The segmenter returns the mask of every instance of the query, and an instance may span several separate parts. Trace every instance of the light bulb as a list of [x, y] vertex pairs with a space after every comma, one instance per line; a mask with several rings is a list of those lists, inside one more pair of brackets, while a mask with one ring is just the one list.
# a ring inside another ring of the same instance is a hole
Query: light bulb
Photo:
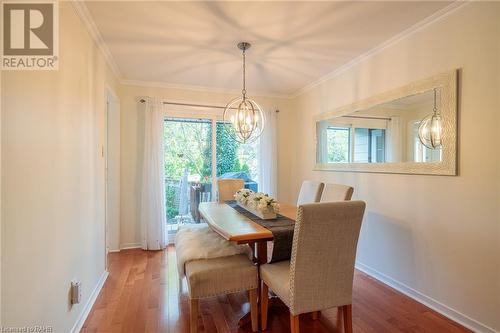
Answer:
[[431, 129], [430, 138], [433, 148], [437, 148], [441, 147], [442, 143], [442, 120], [440, 115], [435, 115], [431, 118], [430, 127]]

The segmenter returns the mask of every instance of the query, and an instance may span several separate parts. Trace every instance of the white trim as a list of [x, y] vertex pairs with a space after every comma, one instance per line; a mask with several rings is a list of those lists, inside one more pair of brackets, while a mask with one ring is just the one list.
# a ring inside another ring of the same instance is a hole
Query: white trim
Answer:
[[73, 0], [71, 2], [76, 12], [82, 21], [82, 22], [88, 31], [90, 35], [101, 52], [107, 63], [117, 78], [121, 78], [121, 74], [119, 69], [110, 51], [102, 37], [88, 9], [83, 1]]
[[119, 104], [120, 100], [117, 93], [113, 87], [107, 82], [105, 84], [105, 89], [108, 94], [110, 94], [113, 99]]
[[[121, 79], [120, 84], [128, 86], [150, 87], [157, 88], [173, 89], [184, 90], [188, 90], [200, 92], [208, 92], [224, 94], [231, 95], [241, 95], [241, 90], [239, 89], [220, 88], [185, 84], [178, 84], [163, 82], [147, 81], [135, 80]], [[289, 99], [291, 95], [283, 94], [275, 94], [263, 92], [255, 91], [251, 90], [253, 91], [249, 91], [249, 97], [265, 97], [272, 98]]]
[[96, 286], [92, 292], [80, 315], [74, 325], [70, 331], [70, 333], [75, 333], [80, 332], [99, 294], [109, 274], [108, 271], [104, 271], [99, 280]]
[[[105, 202], [105, 255], [106, 270], [108, 267], [108, 253], [113, 252], [120, 252], [119, 246], [120, 238], [119, 240], [120, 229], [121, 225], [118, 223], [118, 244], [117, 243], [118, 249], [112, 249], [109, 247], [110, 243], [109, 238], [110, 234], [109, 233], [108, 208], [108, 179], [109, 181], [108, 173], [109, 167], [108, 163], [109, 153], [109, 144], [108, 140], [109, 136], [109, 119], [110, 103], [113, 103], [117, 110], [120, 115], [120, 100], [115, 90], [106, 81], [104, 90], [105, 100], [105, 113], [104, 120], [105, 124], [104, 129], [105, 129], [103, 146], [105, 154], [104, 159], [104, 178], [105, 190], [104, 194]], [[118, 222], [120, 221], [120, 216], [118, 216]], [[119, 143], [121, 147], [121, 137]], [[121, 171], [121, 166], [119, 166], [120, 169], [119, 174]], [[120, 179], [120, 175], [118, 175], [118, 179]]]
[[430, 297], [374, 269], [369, 266], [358, 261], [356, 262], [355, 268], [393, 288], [407, 296], [426, 306], [452, 320], [475, 332], [482, 333], [500, 333], [500, 332], [472, 318]]
[[453, 3], [439, 10], [405, 30], [401, 32], [368, 51], [358, 56], [341, 66], [300, 89], [288, 96], [290, 98], [295, 98], [301, 95], [319, 85], [337, 76], [364, 61], [380, 53], [384, 50], [390, 47], [437, 22], [451, 14], [453, 12], [467, 4], [473, 1], [454, 1]]
[[[122, 243], [124, 244], [120, 244], [120, 249], [118, 251], [129, 249], [134, 249], [143, 247], [141, 243]], [[115, 249], [114, 251], [116, 251]]]

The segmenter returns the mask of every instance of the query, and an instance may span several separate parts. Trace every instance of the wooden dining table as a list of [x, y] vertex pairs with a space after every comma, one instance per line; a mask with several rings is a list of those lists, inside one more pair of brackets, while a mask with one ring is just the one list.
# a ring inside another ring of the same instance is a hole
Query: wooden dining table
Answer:
[[[258, 266], [267, 263], [267, 242], [273, 240], [273, 235], [270, 230], [260, 225], [236, 211], [235, 209], [225, 203], [211, 202], [204, 202], [199, 204], [199, 211], [205, 222], [216, 232], [222, 237], [227, 240], [239, 244], [248, 244], [254, 253]], [[280, 214], [295, 221], [297, 216], [297, 207], [286, 203], [280, 203]], [[250, 321], [250, 317], [247, 313], [239, 321], [239, 326], [244, 325]]]
[[[255, 244], [257, 248], [256, 257], [259, 265], [267, 262], [267, 242], [273, 240], [273, 235], [271, 231], [239, 213], [235, 209], [224, 203], [212, 202], [204, 202], [199, 204], [199, 210], [200, 214], [208, 225], [221, 236], [227, 240], [240, 244]], [[296, 206], [284, 203], [280, 203], [280, 214], [293, 220], [296, 220], [297, 210]]]

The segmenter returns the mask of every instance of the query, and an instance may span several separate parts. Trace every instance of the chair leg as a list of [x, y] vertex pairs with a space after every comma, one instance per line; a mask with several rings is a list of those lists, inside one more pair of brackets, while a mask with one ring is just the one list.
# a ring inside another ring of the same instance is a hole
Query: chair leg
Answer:
[[292, 333], [300, 333], [299, 324], [299, 315], [294, 315], [290, 313], [291, 332]]
[[197, 299], [190, 299], [190, 332], [193, 333], [197, 333], [198, 323], [198, 308], [199, 300]]
[[265, 330], [267, 329], [268, 309], [268, 304], [269, 300], [268, 293], [268, 286], [263, 282], [262, 281], [261, 294], [261, 300], [260, 298], [261, 306], [261, 330]]
[[337, 307], [337, 314], [336, 325], [340, 331], [343, 321], [343, 308], [344, 307], [341, 306]]
[[352, 333], [352, 305], [348, 304], [350, 305], [344, 305], [342, 308], [344, 323], [344, 332], [347, 333]]
[[320, 315], [320, 311], [314, 311], [310, 314], [312, 315], [312, 319], [314, 320], [318, 320]]
[[248, 291], [248, 295], [250, 303], [251, 324], [253, 333], [258, 331], [258, 313], [257, 294], [257, 289], [253, 289]]

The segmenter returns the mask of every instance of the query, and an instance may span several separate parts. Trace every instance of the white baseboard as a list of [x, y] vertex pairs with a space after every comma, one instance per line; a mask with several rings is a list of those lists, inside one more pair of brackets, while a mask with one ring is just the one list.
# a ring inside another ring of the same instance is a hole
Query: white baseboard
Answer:
[[120, 250], [131, 249], [140, 248], [142, 247], [141, 243], [125, 243], [120, 245]]
[[101, 276], [96, 286], [92, 292], [88, 300], [83, 309], [76, 322], [70, 331], [70, 333], [79, 333], [82, 328], [101, 290], [108, 276], [108, 271], [105, 271]]
[[409, 297], [454, 321], [475, 332], [482, 333], [500, 333], [500, 332], [477, 321], [426, 295], [404, 284], [399, 282], [388, 276], [358, 261], [357, 260], [355, 267], [359, 270], [387, 285], [393, 288]]

